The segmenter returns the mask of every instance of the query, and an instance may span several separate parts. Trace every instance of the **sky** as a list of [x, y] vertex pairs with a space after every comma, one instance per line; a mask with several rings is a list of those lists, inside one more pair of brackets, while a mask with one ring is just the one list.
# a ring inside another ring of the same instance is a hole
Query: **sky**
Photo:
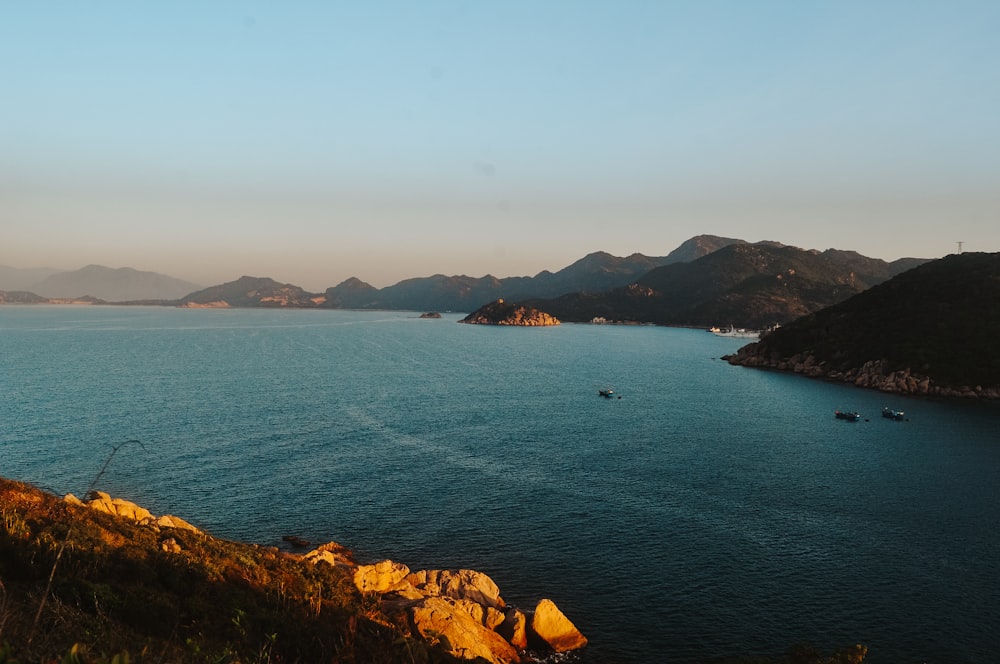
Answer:
[[780, 242], [809, 249], [849, 249], [874, 258], [939, 257], [959, 250], [1000, 252], [1000, 2], [967, 0], [610, 0], [291, 2], [0, 2], [0, 266], [69, 269], [95, 264], [160, 272], [208, 286], [247, 276], [265, 276], [318, 291], [354, 276], [379, 287], [431, 274], [518, 276], [559, 269], [592, 252], [662, 256], [699, 233]]

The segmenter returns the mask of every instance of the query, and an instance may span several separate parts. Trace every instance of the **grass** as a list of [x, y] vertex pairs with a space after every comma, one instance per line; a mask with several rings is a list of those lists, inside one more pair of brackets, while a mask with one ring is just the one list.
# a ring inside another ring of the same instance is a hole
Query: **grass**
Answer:
[[[345, 664], [367, 662], [451, 662], [456, 660], [401, 631], [379, 612], [378, 604], [362, 596], [354, 586], [348, 569], [312, 564], [273, 548], [224, 540], [201, 534], [138, 525], [114, 516], [70, 504], [23, 483], [0, 479], [0, 645], [0, 664], [7, 662], [333, 662]], [[179, 553], [167, 552], [160, 544], [171, 537], [182, 547]]]

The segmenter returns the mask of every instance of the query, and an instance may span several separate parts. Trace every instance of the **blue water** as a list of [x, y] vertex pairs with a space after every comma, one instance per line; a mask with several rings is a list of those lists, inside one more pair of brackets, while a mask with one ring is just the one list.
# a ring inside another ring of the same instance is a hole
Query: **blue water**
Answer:
[[[132, 439], [111, 462], [99, 486], [160, 513], [177, 514], [220, 537], [278, 545], [283, 534], [346, 544], [367, 560], [388, 557], [418, 568], [470, 567], [492, 575], [508, 602], [530, 609], [540, 597], [552, 598], [592, 641], [581, 662], [690, 662], [737, 653], [775, 654], [804, 641], [825, 650], [860, 642], [870, 646], [869, 662], [1000, 662], [1000, 407], [903, 398], [787, 375], [730, 366], [718, 358], [743, 343], [694, 330], [642, 327], [568, 325], [535, 330], [469, 326], [397, 312], [194, 310], [155, 308], [0, 306], [0, 473], [59, 493], [84, 493], [114, 446]], [[878, 416], [883, 405], [906, 411], [909, 420], [896, 423]], [[834, 409], [859, 410], [867, 421], [835, 421]], [[607, 400], [596, 393], [613, 386], [623, 398]]]

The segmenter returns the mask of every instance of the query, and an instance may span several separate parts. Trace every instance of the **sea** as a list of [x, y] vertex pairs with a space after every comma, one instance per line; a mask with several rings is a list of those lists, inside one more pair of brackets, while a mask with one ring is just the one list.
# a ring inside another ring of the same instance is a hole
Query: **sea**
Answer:
[[[775, 656], [803, 642], [825, 653], [860, 642], [869, 648], [869, 663], [996, 663], [1000, 658], [1000, 412], [997, 404], [908, 398], [782, 373], [731, 366], [720, 358], [747, 342], [693, 329], [577, 324], [535, 328], [458, 325], [459, 313], [426, 320], [411, 312], [385, 312], [89, 306], [1, 306], [0, 311], [0, 474], [62, 495], [94, 486], [163, 514], [176, 514], [218, 537], [284, 547], [283, 535], [347, 545], [364, 562], [390, 558], [416, 569], [472, 568], [491, 575], [508, 604], [531, 610], [540, 598], [551, 598], [589, 639], [589, 647], [563, 660], [584, 663], [701, 662], [737, 655]], [[861, 412], [858, 423], [835, 419], [837, 409]], [[903, 422], [880, 417], [886, 406], [906, 413]]]

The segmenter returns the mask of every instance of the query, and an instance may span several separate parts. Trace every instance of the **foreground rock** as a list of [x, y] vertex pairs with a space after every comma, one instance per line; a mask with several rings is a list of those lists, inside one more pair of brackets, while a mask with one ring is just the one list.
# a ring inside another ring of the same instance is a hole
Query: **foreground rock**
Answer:
[[[284, 554], [309, 565], [325, 564], [348, 571], [358, 592], [378, 597], [384, 615], [403, 633], [442, 648], [457, 657], [471, 660], [479, 658], [494, 664], [509, 664], [521, 661], [522, 653], [529, 648], [563, 652], [583, 648], [588, 641], [551, 600], [542, 599], [530, 615], [508, 606], [492, 578], [481, 572], [469, 569], [412, 571], [404, 564], [388, 559], [369, 564], [358, 564], [350, 550], [332, 541], [303, 555]], [[136, 504], [100, 491], [93, 491], [83, 501], [68, 493], [64, 499], [67, 503], [106, 513], [158, 532], [162, 529], [180, 529], [201, 535], [205, 534], [182, 519], [168, 515], [157, 517]], [[182, 548], [177, 533], [164, 533], [159, 541], [162, 551], [181, 554]]]
[[358, 565], [354, 573], [354, 583], [361, 592], [379, 595], [385, 613], [393, 619], [397, 627], [412, 635], [443, 647], [455, 656], [465, 659], [481, 658], [494, 664], [508, 664], [521, 661], [521, 655], [530, 646], [556, 652], [564, 652], [584, 648], [588, 641], [550, 599], [541, 599], [529, 619], [520, 609], [507, 606], [496, 583], [486, 574], [473, 570], [423, 570], [411, 573], [406, 565], [388, 559], [369, 565]]
[[552, 326], [559, 325], [560, 321], [549, 314], [527, 306], [506, 302], [501, 298], [480, 308], [459, 321], [462, 323], [488, 325], [515, 326]]
[[562, 652], [580, 649], [587, 645], [587, 640], [572, 623], [556, 606], [551, 600], [543, 599], [538, 603], [532, 619], [531, 628], [535, 634], [557, 652]]
[[64, 500], [68, 503], [87, 507], [132, 521], [140, 525], [147, 525], [155, 528], [182, 529], [198, 534], [204, 534], [199, 529], [179, 517], [168, 515], [156, 517], [147, 510], [132, 502], [119, 498], [113, 498], [105, 492], [99, 491], [94, 491], [87, 495], [86, 500], [81, 500], [71, 493], [65, 496]]

